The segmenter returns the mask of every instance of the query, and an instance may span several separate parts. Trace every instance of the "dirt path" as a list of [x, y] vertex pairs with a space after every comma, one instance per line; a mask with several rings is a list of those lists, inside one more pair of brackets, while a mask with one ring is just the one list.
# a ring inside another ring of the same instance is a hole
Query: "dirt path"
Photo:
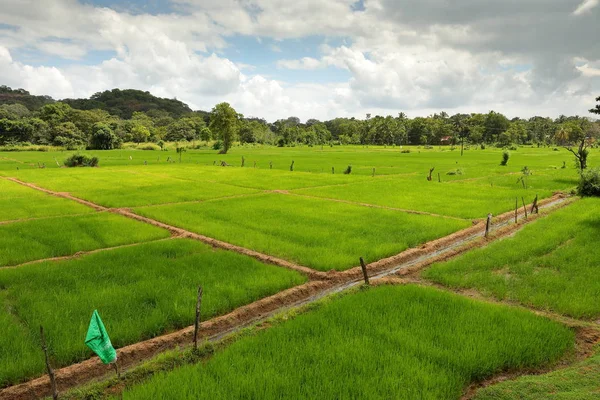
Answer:
[[[231, 313], [202, 323], [200, 337], [204, 340], [215, 341], [227, 334], [267, 319], [290, 308], [296, 307], [316, 301], [324, 297], [361, 284], [363, 275], [359, 267], [343, 272], [327, 272], [327, 279], [314, 281], [279, 293], [235, 310]], [[435, 262], [452, 257], [467, 251], [477, 245], [482, 245], [514, 233], [527, 223], [539, 218], [534, 216], [517, 224], [509, 222], [515, 217], [512, 211], [496, 218], [492, 230], [494, 234], [487, 239], [483, 238], [483, 222], [448, 236], [425, 244], [417, 249], [409, 249], [396, 256], [367, 265], [372, 279], [383, 278], [406, 271], [406, 274], [413, 273]], [[118, 349], [120, 364], [125, 368], [133, 367], [165, 350], [190, 344], [193, 333], [193, 326], [179, 331]], [[55, 371], [60, 391], [76, 387], [110, 374], [111, 370], [95, 357], [81, 363], [69, 366]], [[0, 390], [0, 399], [26, 400], [49, 394], [50, 387], [48, 377], [42, 377], [25, 383]], [[568, 198], [556, 196], [540, 203], [540, 210], [561, 207], [571, 202]], [[150, 220], [173, 232], [186, 233], [186, 231]], [[133, 213], [132, 218], [144, 220], [146, 219]], [[199, 240], [207, 240], [210, 244], [214, 239], [203, 237]], [[393, 277], [388, 282], [404, 282]], [[129, 213], [126, 209], [120, 213]]]
[[6, 225], [14, 223], [32, 221], [52, 219], [66, 217], [76, 217], [92, 215], [94, 213], [78, 213], [76, 214], [63, 214], [46, 216], [40, 217], [26, 218], [0, 221], [0, 225]]

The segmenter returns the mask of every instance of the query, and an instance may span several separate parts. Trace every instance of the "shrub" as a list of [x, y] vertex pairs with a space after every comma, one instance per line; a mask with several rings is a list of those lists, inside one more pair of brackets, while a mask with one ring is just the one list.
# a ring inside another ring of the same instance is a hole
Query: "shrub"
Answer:
[[222, 149], [223, 145], [223, 142], [219, 140], [215, 142], [212, 147], [213, 150], [218, 150]]
[[121, 140], [113, 131], [107, 124], [101, 123], [96, 123], [93, 127], [93, 131], [90, 142], [90, 148], [94, 149], [103, 150], [109, 150], [119, 148], [121, 145]]
[[583, 171], [581, 175], [580, 180], [577, 191], [580, 196], [593, 196], [600, 197], [600, 168], [594, 168], [594, 169]]
[[508, 151], [504, 151], [502, 155], [502, 160], [500, 164], [502, 166], [506, 166], [508, 162], [510, 157], [510, 153]]
[[145, 144], [141, 144], [136, 147], [137, 149], [142, 150], [156, 151], [161, 150], [161, 147], [159, 145], [152, 143], [143, 143]]
[[344, 172], [344, 174], [347, 174], [345, 175], [351, 174], [352, 170], [352, 166], [350, 165], [348, 165], [348, 166]]
[[83, 154], [76, 153], [71, 156], [65, 160], [64, 164], [68, 167], [96, 167], [99, 161], [97, 157], [93, 157]]
[[409, 149], [405, 149], [401, 151], [401, 153], [406, 154], [410, 153], [412, 151]]

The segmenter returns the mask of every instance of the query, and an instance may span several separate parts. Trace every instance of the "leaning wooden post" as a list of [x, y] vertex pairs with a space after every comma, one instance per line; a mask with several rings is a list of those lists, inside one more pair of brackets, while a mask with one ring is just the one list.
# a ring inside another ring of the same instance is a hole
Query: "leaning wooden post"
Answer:
[[528, 215], [525, 202], [524, 203], [524, 198], [522, 197], [523, 208], [524, 210], [526, 220], [528, 217]]
[[537, 202], [538, 204], [538, 196], [536, 193], [536, 196], [533, 202], [532, 207], [530, 212], [532, 215], [535, 211], [536, 214], [539, 214], [539, 208]]
[[516, 198], [515, 203], [515, 223], [518, 223], [518, 198]]
[[47, 346], [44, 333], [43, 326], [40, 326], [40, 332], [42, 349], [44, 353], [45, 357], [45, 362], [47, 371], [50, 379], [52, 391], [52, 396], [53, 400], [58, 399], [58, 395], [56, 383], [55, 374], [50, 364], [49, 359]]
[[293, 171], [295, 161], [293, 159], [292, 162], [290, 166], [290, 171]]
[[492, 215], [490, 212], [487, 216], [486, 226], [485, 231], [485, 237], [487, 238], [489, 234], [491, 227]]
[[195, 320], [194, 331], [194, 350], [198, 349], [197, 343], [199, 326], [201, 313], [201, 305], [203, 290], [201, 286], [199, 286], [198, 289], [196, 308]]
[[376, 176], [375, 175], [375, 168], [373, 168], [372, 173], [372, 177]]
[[335, 170], [333, 166], [332, 169], [332, 174], [335, 174]]
[[360, 257], [360, 262], [363, 274], [364, 280], [366, 285], [370, 285], [366, 266], [364, 261], [362, 257]]

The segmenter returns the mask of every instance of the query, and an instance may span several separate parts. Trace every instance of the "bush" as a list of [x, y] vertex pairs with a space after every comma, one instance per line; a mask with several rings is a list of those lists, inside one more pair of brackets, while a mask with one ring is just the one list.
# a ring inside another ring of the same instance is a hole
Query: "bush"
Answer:
[[463, 175], [463, 173], [462, 169], [458, 168], [459, 169], [449, 171], [445, 174], [448, 175]]
[[348, 166], [344, 172], [344, 174], [348, 175], [351, 174], [352, 170], [352, 166], [350, 165], [348, 165]]
[[594, 168], [594, 169], [583, 171], [581, 175], [579, 184], [577, 190], [578, 194], [585, 197], [590, 196], [600, 197], [600, 168]]
[[502, 155], [502, 160], [500, 165], [502, 166], [506, 166], [508, 162], [510, 157], [510, 153], [508, 151], [504, 151]]
[[91, 157], [87, 155], [83, 154], [75, 153], [64, 161], [65, 166], [70, 167], [96, 167], [99, 161], [97, 157]]
[[400, 152], [403, 154], [407, 154], [411, 152], [411, 150], [409, 149], [405, 149]]
[[218, 150], [222, 149], [223, 145], [223, 142], [219, 140], [215, 142], [212, 147], [213, 150]]
[[143, 143], [145, 144], [141, 144], [136, 147], [137, 149], [142, 150], [157, 151], [161, 150], [161, 147], [159, 145], [152, 143]]

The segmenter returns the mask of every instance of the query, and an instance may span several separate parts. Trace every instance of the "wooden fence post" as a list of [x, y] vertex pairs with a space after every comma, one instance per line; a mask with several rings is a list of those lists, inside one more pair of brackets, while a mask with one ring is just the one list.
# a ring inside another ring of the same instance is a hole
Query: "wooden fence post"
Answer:
[[535, 211], [535, 214], [539, 214], [538, 200], [538, 196], [536, 193], [536, 196], [533, 202], [532, 207], [530, 213], [531, 214], [533, 214]]
[[516, 198], [515, 203], [515, 223], [518, 223], [518, 198]]
[[335, 174], [335, 170], [333, 166], [332, 169], [332, 174]]
[[292, 162], [290, 166], [290, 171], [293, 171], [295, 161], [292, 160]]
[[491, 227], [492, 215], [490, 212], [487, 216], [486, 226], [485, 231], [485, 237], [487, 238], [489, 234]]
[[43, 326], [40, 326], [41, 345], [45, 356], [45, 362], [47, 371], [50, 379], [52, 391], [52, 396], [53, 400], [58, 399], [58, 395], [56, 383], [55, 374], [50, 364], [49, 359], [47, 346], [44, 333]]
[[199, 327], [200, 323], [201, 309], [201, 304], [202, 300], [203, 290], [201, 286], [199, 286], [198, 289], [196, 308], [195, 318], [194, 333], [194, 350], [197, 350], [198, 348], [197, 344]]
[[360, 257], [360, 262], [363, 274], [363, 277], [366, 285], [370, 285], [366, 266], [364, 261], [362, 257]]
[[441, 179], [439, 171], [438, 174], [438, 182], [441, 183]]
[[528, 215], [525, 202], [524, 203], [524, 198], [522, 197], [523, 208], [524, 210], [526, 220], [528, 217]]
[[375, 175], [375, 168], [373, 168], [372, 173], [373, 178]]

